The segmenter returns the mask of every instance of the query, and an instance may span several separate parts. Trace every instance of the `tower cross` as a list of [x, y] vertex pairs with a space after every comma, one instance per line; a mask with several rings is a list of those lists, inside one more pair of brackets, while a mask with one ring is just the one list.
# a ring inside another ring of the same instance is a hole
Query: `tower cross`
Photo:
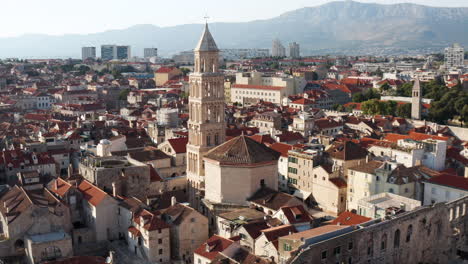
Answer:
[[206, 24], [208, 23], [208, 19], [211, 18], [206, 14], [204, 17]]

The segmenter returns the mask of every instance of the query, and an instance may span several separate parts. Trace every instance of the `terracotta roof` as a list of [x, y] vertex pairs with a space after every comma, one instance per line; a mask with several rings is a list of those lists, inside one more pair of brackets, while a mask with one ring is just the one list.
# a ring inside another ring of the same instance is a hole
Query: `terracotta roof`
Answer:
[[51, 192], [55, 193], [61, 197], [63, 197], [68, 191], [72, 186], [71, 184], [64, 180], [60, 178], [57, 178], [52, 184], [50, 190]]
[[325, 151], [330, 154], [331, 157], [342, 160], [349, 160], [362, 159], [366, 157], [367, 155], [367, 150], [363, 148], [359, 145], [351, 141], [345, 141], [347, 142], [338, 143], [334, 143], [334, 144], [329, 150]]
[[412, 139], [418, 141], [429, 139], [446, 141], [450, 138], [446, 137], [442, 137], [434, 135], [430, 135], [421, 133], [414, 132], [410, 132], [409, 135], [405, 135], [388, 133], [385, 137], [384, 140], [396, 143], [401, 139]]
[[347, 183], [344, 179], [340, 178], [332, 178], [328, 180], [333, 183], [336, 187], [341, 188], [345, 188], [347, 187]]
[[303, 98], [296, 100], [290, 103], [293, 104], [307, 105], [311, 105], [315, 103], [314, 101], [306, 98]]
[[269, 147], [276, 151], [282, 154], [281, 155], [281, 156], [286, 157], [288, 156], [288, 151], [292, 149], [293, 147], [294, 146], [284, 143], [274, 143]]
[[260, 221], [254, 221], [243, 225], [243, 227], [252, 238], [254, 239], [258, 238], [261, 234], [261, 232], [262, 230], [270, 228], [270, 227], [267, 222], [268, 221], [262, 220], [258, 220]]
[[143, 151], [133, 152], [132, 152], [128, 154], [130, 158], [134, 159], [141, 162], [147, 162], [157, 160], [166, 159], [170, 159], [171, 157], [166, 154], [162, 151], [158, 149], [154, 148], [150, 149], [148, 149]]
[[132, 226], [128, 228], [128, 231], [132, 234], [134, 238], [141, 236], [141, 233], [136, 227]]
[[276, 211], [285, 206], [292, 200], [296, 200], [299, 201], [296, 197], [285, 193], [276, 191], [268, 188], [262, 188], [256, 192], [248, 201], [258, 204], [265, 207]]
[[274, 150], [246, 136], [243, 135], [232, 139], [214, 148], [205, 155], [205, 158], [217, 161], [226, 165], [247, 165], [276, 162], [281, 154]]
[[180, 137], [182, 138], [177, 138], [169, 139], [168, 141], [171, 146], [177, 154], [180, 153], [186, 153], [186, 146], [188, 142], [188, 137]]
[[143, 219], [144, 223], [143, 228], [149, 231], [160, 229], [170, 228], [170, 225], [160, 218], [160, 217], [159, 213], [151, 213], [145, 209], [140, 212], [134, 216], [133, 221], [139, 225], [142, 223], [140, 221]]
[[384, 163], [380, 161], [374, 160], [372, 160], [370, 161], [354, 167], [349, 168], [349, 170], [353, 170], [355, 171], [373, 174], [377, 168], [380, 168]]
[[211, 260], [215, 259], [219, 252], [222, 252], [228, 248], [234, 241], [222, 237], [217, 235], [213, 235], [213, 236], [209, 238], [206, 242], [199, 246], [194, 252], [194, 253]]
[[263, 144], [267, 143], [270, 144], [274, 144], [275, 142], [275, 141], [269, 134], [267, 135], [263, 135], [257, 134], [249, 137], [259, 143]]
[[251, 85], [239, 84], [235, 84], [231, 87], [233, 88], [250, 89], [267, 90], [273, 90], [280, 91], [284, 89], [285, 89], [285, 87], [275, 86], [257, 85]]
[[347, 226], [354, 225], [358, 225], [369, 221], [373, 219], [366, 217], [352, 213], [348, 211], [345, 212], [341, 213], [337, 218], [330, 222], [331, 225], [343, 225]]
[[158, 73], [169, 73], [175, 69], [174, 67], [162, 67], [160, 68], [154, 72]]
[[83, 194], [83, 198], [85, 199], [94, 206], [98, 206], [106, 197], [109, 197], [109, 195], [99, 188], [88, 181], [84, 180], [78, 187], [78, 191], [79, 189]]
[[297, 231], [295, 227], [293, 225], [289, 224], [287, 225], [281, 225], [276, 227], [272, 227], [267, 229], [261, 230], [261, 233], [263, 233], [269, 242], [275, 241], [276, 240], [280, 237], [288, 235], [291, 233], [296, 233]]
[[324, 119], [321, 119], [315, 120], [314, 125], [318, 128], [322, 130], [323, 129], [334, 128], [338, 127], [343, 126], [343, 124], [332, 119], [322, 118]]
[[290, 224], [304, 223], [308, 223], [313, 220], [311, 216], [305, 209], [302, 205], [297, 205], [295, 206], [283, 207], [280, 209], [288, 220]]
[[458, 176], [450, 174], [444, 173], [443, 173], [439, 176], [433, 177], [430, 179], [426, 181], [433, 184], [441, 185], [454, 188], [459, 189], [466, 191], [468, 191], [468, 178], [464, 178], [463, 176]]
[[150, 172], [150, 182], [162, 182], [163, 180], [162, 178], [157, 171], [152, 165], [148, 164], [148, 165]]

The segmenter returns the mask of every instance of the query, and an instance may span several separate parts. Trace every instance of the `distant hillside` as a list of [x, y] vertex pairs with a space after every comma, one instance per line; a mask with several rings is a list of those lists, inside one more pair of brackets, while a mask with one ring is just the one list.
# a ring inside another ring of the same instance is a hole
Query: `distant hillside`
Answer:
[[[300, 45], [304, 54], [317, 53], [363, 51], [376, 48], [411, 49], [427, 47], [441, 49], [454, 41], [468, 46], [468, 8], [440, 8], [409, 4], [397, 4], [391, 5], [371, 4], [348, 1], [339, 1], [319, 6], [299, 9], [268, 20], [260, 20], [243, 23], [214, 23], [209, 26], [220, 48], [270, 48], [272, 39], [279, 38], [285, 46], [288, 42], [297, 41]], [[138, 25], [122, 30], [113, 30], [95, 34], [54, 36], [40, 35], [26, 35], [14, 38], [0, 38], [0, 57], [80, 57], [80, 47], [89, 45], [96, 46], [113, 43], [131, 45], [133, 55], [142, 55], [143, 47], [158, 47], [162, 55], [168, 55], [179, 51], [193, 49], [202, 31], [202, 25], [190, 24], [164, 28], [151, 25]]]

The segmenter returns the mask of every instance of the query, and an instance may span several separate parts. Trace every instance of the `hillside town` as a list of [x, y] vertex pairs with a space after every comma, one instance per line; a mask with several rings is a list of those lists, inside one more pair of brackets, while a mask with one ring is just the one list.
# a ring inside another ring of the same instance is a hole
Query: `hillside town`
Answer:
[[138, 264], [311, 263], [468, 263], [468, 63], [463, 46], [454, 44], [436, 54], [413, 56], [301, 56], [300, 45], [292, 40], [287, 46], [272, 38], [272, 49], [220, 49], [207, 24], [199, 28], [201, 36], [193, 51], [185, 51], [168, 58], [159, 58], [157, 48], [144, 49], [145, 58], [131, 57], [131, 46], [103, 44], [98, 59], [95, 47], [82, 47], [82, 59], [3, 59], [0, 65], [0, 263], [55, 264]]

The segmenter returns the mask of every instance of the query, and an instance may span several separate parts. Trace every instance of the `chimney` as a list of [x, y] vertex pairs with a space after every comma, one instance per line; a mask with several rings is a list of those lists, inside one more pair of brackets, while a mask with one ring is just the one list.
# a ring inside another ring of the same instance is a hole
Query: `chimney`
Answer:
[[369, 161], [369, 155], [366, 155], [366, 163], [370, 162]]
[[464, 172], [464, 176], [467, 180], [468, 178], [468, 166], [465, 166]]
[[177, 201], [175, 196], [172, 196], [171, 199], [171, 206], [173, 206], [177, 204]]
[[54, 182], [54, 186], [55, 190], [58, 190], [58, 177]]

